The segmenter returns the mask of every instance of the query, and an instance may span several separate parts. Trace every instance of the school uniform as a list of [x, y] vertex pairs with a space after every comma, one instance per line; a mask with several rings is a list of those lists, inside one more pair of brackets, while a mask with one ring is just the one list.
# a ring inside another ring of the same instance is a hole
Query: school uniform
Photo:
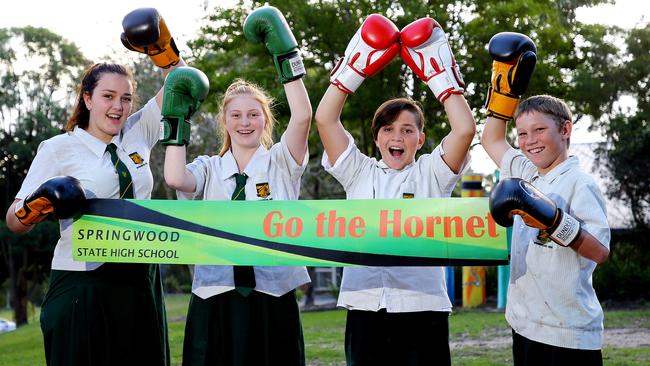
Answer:
[[[295, 296], [295, 288], [310, 281], [305, 267], [254, 267], [255, 287], [250, 295], [244, 296], [235, 290], [234, 271], [232, 266], [195, 265], [191, 299], [187, 318], [183, 356], [183, 365], [304, 365], [304, 346], [298, 306]], [[291, 155], [283, 135], [280, 142], [273, 145], [269, 150], [261, 145], [251, 158], [243, 173], [248, 177], [244, 186], [245, 200], [295, 200], [299, 197], [301, 176], [307, 166], [308, 156], [306, 152], [302, 164], [298, 165]], [[177, 192], [180, 199], [231, 200], [236, 186], [235, 175], [240, 172], [232, 152], [228, 151], [222, 156], [200, 156], [186, 166], [196, 180], [196, 193]]]
[[[41, 326], [44, 336], [47, 365], [104, 365], [129, 364], [169, 365], [169, 351], [162, 285], [158, 265], [85, 262], [73, 261], [71, 239], [72, 219], [59, 220], [61, 234], [54, 251], [49, 287], [41, 309]], [[42, 142], [16, 198], [24, 199], [44, 181], [55, 176], [73, 176], [79, 180], [88, 198], [120, 198], [120, 188], [117, 174], [106, 144], [79, 127], [75, 127], [73, 131], [56, 136]], [[126, 166], [133, 180], [133, 194], [136, 199], [150, 199], [153, 186], [153, 178], [149, 165], [151, 149], [158, 140], [161, 115], [157, 102], [153, 98], [140, 110], [128, 118], [120, 134], [111, 140], [117, 147], [117, 155]]]
[[[511, 271], [506, 310], [506, 318], [516, 335], [514, 351], [516, 364], [564, 364], [571, 354], [581, 360], [580, 364], [602, 364], [600, 353], [603, 342], [603, 312], [592, 285], [592, 275], [597, 263], [581, 256], [570, 248], [560, 246], [551, 241], [537, 229], [526, 226], [520, 216], [514, 216], [510, 267]], [[537, 168], [519, 151], [512, 148], [504, 154], [500, 166], [503, 177], [518, 177], [528, 181], [555, 202], [557, 206], [581, 222], [581, 227], [609, 248], [610, 231], [606, 216], [605, 201], [594, 179], [580, 169], [577, 157], [571, 156], [544, 175], [539, 174]], [[545, 345], [555, 347], [555, 351], [563, 354], [564, 359], [556, 363], [552, 363], [553, 349], [539, 350], [532, 341], [541, 347]], [[595, 363], [585, 361], [593, 356]], [[567, 355], [567, 349], [576, 351]], [[527, 348], [529, 352], [520, 352]]]
[[[345, 267], [337, 305], [348, 309], [348, 318], [346, 326], [346, 354], [349, 364], [389, 364], [393, 359], [399, 364], [443, 364], [449, 364], [448, 327], [447, 317], [453, 308], [447, 294], [443, 267]], [[347, 131], [348, 146], [334, 164], [330, 165], [328, 155], [323, 153], [322, 166], [341, 183], [346, 192], [347, 199], [381, 199], [449, 197], [460, 176], [452, 171], [442, 159], [444, 152], [441, 144], [429, 154], [424, 154], [400, 171], [389, 168], [384, 162], [364, 155], [355, 145], [352, 137]]]

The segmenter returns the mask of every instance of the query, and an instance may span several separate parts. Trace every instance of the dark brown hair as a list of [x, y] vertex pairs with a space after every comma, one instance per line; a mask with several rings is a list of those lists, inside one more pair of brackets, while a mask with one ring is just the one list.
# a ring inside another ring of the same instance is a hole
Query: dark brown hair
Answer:
[[133, 87], [135, 94], [135, 81], [131, 72], [122, 65], [106, 63], [97, 63], [90, 66], [85, 72], [83, 76], [82, 81], [78, 88], [78, 93], [76, 102], [72, 114], [68, 120], [64, 131], [72, 131], [76, 125], [83, 129], [87, 129], [89, 122], [89, 118], [90, 114], [84, 101], [84, 94], [92, 95], [93, 92], [103, 74], [108, 73], [113, 73], [125, 76], [129, 79]]
[[373, 140], [376, 140], [380, 129], [384, 126], [392, 124], [401, 112], [405, 110], [411, 112], [415, 117], [418, 128], [422, 133], [424, 126], [424, 116], [419, 103], [409, 98], [393, 98], [381, 104], [376, 111], [373, 118], [371, 127], [373, 135]]

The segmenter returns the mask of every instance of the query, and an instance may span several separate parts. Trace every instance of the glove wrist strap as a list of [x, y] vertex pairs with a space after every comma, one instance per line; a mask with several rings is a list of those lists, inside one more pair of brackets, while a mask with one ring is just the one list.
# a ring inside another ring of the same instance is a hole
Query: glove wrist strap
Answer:
[[170, 42], [169, 46], [159, 53], [152, 55], [150, 54], [149, 56], [153, 63], [157, 66], [165, 69], [174, 66], [178, 64], [180, 60], [179, 52], [176, 46], [173, 37]]
[[278, 55], [274, 57], [275, 65], [279, 76], [282, 83], [287, 83], [298, 79], [303, 77], [306, 72], [303, 62], [302, 58], [297, 50], [283, 55]]
[[562, 211], [561, 212], [561, 216], [557, 225], [550, 233], [551, 239], [559, 245], [566, 247], [570, 246], [575, 240], [578, 236], [581, 230], [579, 221], [570, 215]]
[[488, 93], [488, 98], [486, 102], [487, 116], [490, 116], [507, 121], [511, 119], [519, 103], [520, 98], [512, 95], [503, 94], [490, 87]]
[[[347, 94], [353, 94], [366, 78], [356, 70], [348, 65], [344, 64], [339, 66], [343, 69], [341, 69], [331, 77], [331, 83]], [[340, 62], [347, 62], [344, 60]]]
[[184, 118], [172, 117], [164, 117], [161, 121], [162, 132], [161, 141], [163, 145], [181, 146], [188, 145], [189, 143], [191, 131], [191, 125], [189, 121], [184, 120]]
[[427, 84], [438, 100], [442, 103], [452, 94], [463, 94], [464, 90], [463, 88], [455, 77], [453, 67], [447, 67], [442, 71], [433, 75], [427, 82]]

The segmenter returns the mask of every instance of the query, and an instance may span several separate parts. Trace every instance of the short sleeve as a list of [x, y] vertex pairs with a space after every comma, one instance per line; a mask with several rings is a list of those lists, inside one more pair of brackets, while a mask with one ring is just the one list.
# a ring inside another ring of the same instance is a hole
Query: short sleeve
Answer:
[[454, 173], [443, 159], [444, 151], [441, 143], [429, 154], [422, 155], [417, 161], [417, 166], [420, 171], [421, 176], [426, 177], [426, 181], [435, 183], [439, 188], [443, 196], [450, 196], [455, 186], [463, 173], [468, 167], [470, 159], [468, 154], [465, 159], [459, 173]]
[[607, 219], [606, 208], [606, 202], [596, 183], [591, 179], [584, 184], [578, 185], [571, 200], [569, 210], [569, 214], [577, 219], [581, 222], [581, 228], [585, 230], [601, 242], [605, 247], [609, 248], [611, 233]]
[[140, 110], [128, 117], [127, 121], [124, 128], [125, 133], [132, 128], [139, 128], [149, 148], [153, 147], [160, 138], [161, 132], [161, 121], [162, 117], [160, 108], [157, 103], [155, 97], [149, 100]]
[[187, 200], [200, 199], [204, 196], [206, 182], [208, 178], [208, 174], [210, 162], [210, 156], [199, 156], [190, 163], [186, 165], [186, 169], [194, 176], [196, 183], [196, 188], [195, 192], [187, 192], [177, 191], [177, 195], [178, 199]]
[[307, 166], [309, 157], [307, 150], [303, 158], [302, 164], [298, 164], [290, 153], [289, 148], [286, 142], [285, 134], [283, 134], [280, 139], [280, 143], [276, 144], [271, 147], [271, 156], [272, 162], [280, 171], [288, 173], [290, 180], [295, 182], [300, 179]]
[[57, 159], [57, 155], [47, 140], [40, 143], [35, 156], [31, 164], [28, 172], [23, 182], [19, 191], [16, 195], [16, 199], [24, 199], [43, 183], [48, 179], [56, 176], [61, 175], [60, 168]]
[[510, 147], [505, 153], [499, 166], [502, 178], [512, 177], [519, 178], [529, 181], [536, 175], [538, 171], [534, 164], [521, 153], [520, 151]]
[[323, 153], [321, 163], [325, 170], [338, 180], [346, 191], [350, 188], [355, 181], [358, 181], [364, 170], [364, 167], [369, 167], [372, 163], [371, 159], [362, 153], [355, 145], [353, 137], [346, 131], [345, 133], [348, 139], [348, 145], [345, 151], [341, 154], [333, 165], [330, 165], [328, 156], [326, 152]]

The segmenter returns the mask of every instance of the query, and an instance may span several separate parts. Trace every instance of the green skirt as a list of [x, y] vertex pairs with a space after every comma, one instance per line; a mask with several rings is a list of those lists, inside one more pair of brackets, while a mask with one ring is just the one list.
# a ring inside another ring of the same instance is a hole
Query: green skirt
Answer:
[[294, 290], [280, 297], [276, 297], [255, 291], [245, 297], [235, 291], [229, 291], [204, 300], [193, 294], [191, 298], [186, 325], [183, 354], [183, 366], [227, 365], [238, 366], [252, 365], [257, 366], [305, 366], [304, 343], [299, 310]]
[[170, 362], [169, 347], [165, 307], [163, 299], [162, 282], [158, 265], [142, 264], [106, 263], [94, 271], [71, 271], [51, 270], [49, 288], [41, 308], [41, 326], [43, 334], [47, 364], [51, 366], [100, 365], [153, 365], [168, 366]]

